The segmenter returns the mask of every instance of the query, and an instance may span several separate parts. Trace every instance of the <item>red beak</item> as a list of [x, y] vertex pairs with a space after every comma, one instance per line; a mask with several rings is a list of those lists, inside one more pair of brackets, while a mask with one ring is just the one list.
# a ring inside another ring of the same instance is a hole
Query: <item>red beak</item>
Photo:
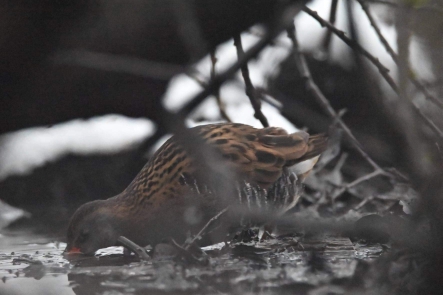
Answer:
[[73, 254], [82, 254], [81, 250], [79, 249], [81, 248], [73, 247], [69, 249], [67, 247], [64, 252], [68, 254], [68, 255]]

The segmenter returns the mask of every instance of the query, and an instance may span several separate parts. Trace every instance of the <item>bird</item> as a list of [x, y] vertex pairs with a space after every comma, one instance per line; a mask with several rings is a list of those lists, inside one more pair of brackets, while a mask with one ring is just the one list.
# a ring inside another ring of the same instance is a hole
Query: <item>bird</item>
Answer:
[[[79, 207], [73, 215], [68, 225], [66, 253], [80, 253], [92, 255], [99, 249], [117, 245], [118, 237], [123, 236], [140, 245], [155, 245], [169, 238], [182, 242], [199, 232], [215, 216], [225, 208], [229, 212], [239, 208], [264, 214], [282, 214], [294, 206], [300, 194], [299, 187], [309, 171], [296, 171], [297, 164], [310, 159], [316, 160], [327, 147], [327, 136], [323, 134], [311, 135], [303, 131], [288, 134], [284, 129], [277, 127], [255, 128], [248, 125], [236, 123], [220, 123], [203, 125], [188, 129], [191, 140], [196, 137], [204, 149], [212, 152], [214, 160], [207, 160], [202, 149], [192, 151], [179, 136], [173, 136], [162, 145], [123, 192], [108, 199], [91, 201]], [[206, 245], [222, 241], [236, 229], [250, 225], [246, 214], [228, 214], [215, 225], [211, 226], [207, 234], [200, 238], [199, 245]]]

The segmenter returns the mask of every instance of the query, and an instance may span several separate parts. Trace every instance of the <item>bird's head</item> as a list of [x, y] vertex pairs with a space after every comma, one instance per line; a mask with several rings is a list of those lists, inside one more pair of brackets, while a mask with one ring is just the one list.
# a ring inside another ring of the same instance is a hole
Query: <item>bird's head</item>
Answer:
[[106, 201], [98, 200], [83, 205], [75, 212], [70, 222], [67, 233], [67, 246], [64, 252], [69, 254], [80, 253], [92, 255], [96, 250], [116, 245], [118, 236], [118, 224], [116, 221], [116, 217], [112, 215], [110, 210], [105, 205]]

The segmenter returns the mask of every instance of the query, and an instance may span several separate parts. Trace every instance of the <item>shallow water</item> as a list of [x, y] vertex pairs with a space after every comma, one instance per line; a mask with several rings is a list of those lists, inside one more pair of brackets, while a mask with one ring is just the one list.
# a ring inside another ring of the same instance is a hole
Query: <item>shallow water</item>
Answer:
[[[61, 254], [66, 244], [54, 242], [55, 238], [39, 236], [27, 231], [2, 231], [0, 241], [0, 276], [3, 282], [0, 285], [0, 294], [75, 294], [69, 284], [67, 274], [71, 264], [63, 258]], [[13, 262], [14, 259], [30, 259], [42, 261], [42, 265], [34, 265], [22, 262], [18, 263]]]
[[205, 248], [208, 254], [208, 263], [199, 265], [163, 259], [140, 263], [134, 256], [128, 257], [122, 255], [122, 248], [114, 247], [103, 250], [94, 257], [79, 256], [70, 262], [62, 256], [65, 243], [57, 243], [54, 237], [34, 234], [29, 231], [3, 231], [0, 240], [0, 276], [4, 282], [0, 284], [0, 294], [146, 294], [197, 294], [241, 293], [256, 292], [267, 294], [305, 294], [310, 290], [334, 279], [352, 278], [359, 260], [369, 260], [379, 256], [383, 250], [380, 245], [355, 245], [347, 238], [324, 237], [305, 239], [295, 236], [266, 240], [261, 242], [239, 243], [221, 250], [220, 247]]

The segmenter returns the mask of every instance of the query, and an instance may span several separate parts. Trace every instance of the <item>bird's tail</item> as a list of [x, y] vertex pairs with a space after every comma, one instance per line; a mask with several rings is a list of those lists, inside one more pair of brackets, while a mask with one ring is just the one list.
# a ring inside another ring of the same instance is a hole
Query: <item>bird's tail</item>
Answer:
[[320, 155], [320, 154], [326, 150], [328, 141], [328, 137], [323, 133], [319, 134], [309, 136], [308, 145], [308, 149], [306, 153], [302, 156], [292, 160], [287, 161], [285, 166], [292, 166], [296, 164], [315, 157]]

